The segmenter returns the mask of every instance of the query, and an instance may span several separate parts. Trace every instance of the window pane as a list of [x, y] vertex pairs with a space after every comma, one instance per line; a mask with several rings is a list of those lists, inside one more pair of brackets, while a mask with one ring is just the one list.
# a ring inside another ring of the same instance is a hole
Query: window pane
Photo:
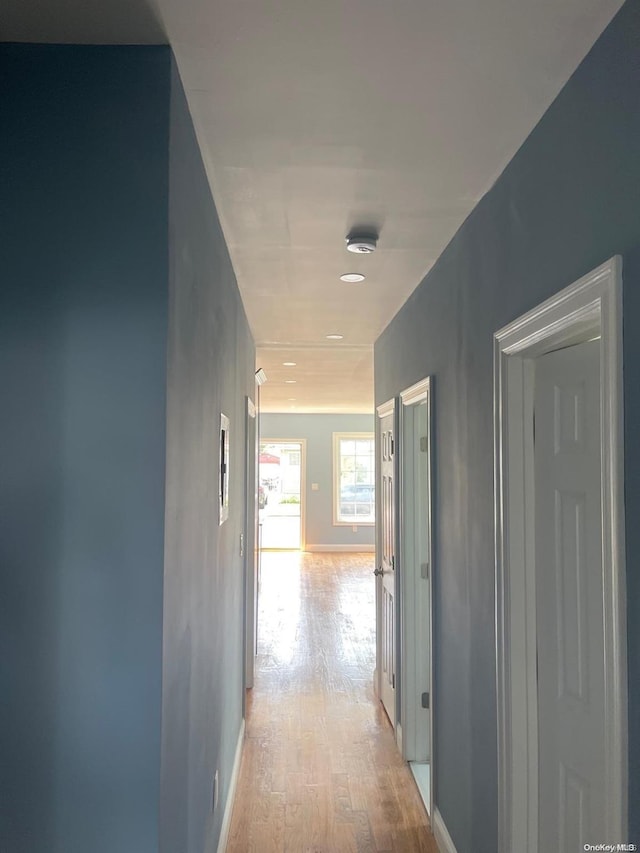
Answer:
[[341, 456], [346, 456], [351, 455], [352, 457], [355, 453], [356, 442], [353, 440], [346, 440], [344, 439], [340, 441], [340, 452]]
[[373, 451], [373, 442], [368, 439], [366, 440], [358, 440], [356, 443], [356, 447], [355, 452], [359, 455], [370, 455]]

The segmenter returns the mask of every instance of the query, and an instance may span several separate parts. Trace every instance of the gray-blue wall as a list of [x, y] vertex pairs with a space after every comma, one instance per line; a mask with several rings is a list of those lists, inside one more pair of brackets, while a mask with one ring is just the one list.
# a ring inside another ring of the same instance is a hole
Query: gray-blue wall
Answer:
[[618, 252], [624, 261], [624, 336], [629, 699], [630, 841], [640, 839], [640, 528], [636, 522], [640, 514], [640, 311], [640, 3], [632, 0], [619, 13], [496, 183], [466, 221], [435, 266], [380, 337], [375, 348], [376, 403], [381, 403], [428, 374], [435, 375], [435, 434], [437, 486], [434, 510], [437, 551], [434, 598], [435, 614], [435, 746], [437, 758], [436, 802], [459, 853], [496, 853], [497, 805], [494, 588], [492, 333]]
[[[353, 546], [360, 545], [373, 546], [375, 539], [375, 526], [357, 525], [357, 531], [353, 531], [352, 526], [333, 525], [333, 432], [375, 432], [374, 414], [265, 414], [260, 415], [260, 436], [262, 442], [272, 438], [306, 439], [306, 485], [305, 506], [306, 546], [316, 545]], [[316, 491], [311, 490], [312, 483], [317, 483], [320, 488]]]
[[2, 406], [0, 422], [0, 849], [9, 853], [154, 853], [158, 850], [165, 452], [169, 86], [169, 51], [165, 48], [96, 48], [1, 45], [0, 60], [2, 133], [0, 137], [0, 383]]
[[[238, 541], [244, 524], [245, 396], [254, 392], [254, 347], [214, 207], [181, 86], [168, 48], [2, 46], [0, 50], [1, 103], [0, 372], [0, 849], [9, 853], [203, 853], [216, 850], [242, 718], [243, 570]], [[216, 507], [219, 411], [231, 418], [230, 519], [219, 529]], [[212, 812], [212, 779], [219, 770], [219, 806]]]
[[[255, 350], [198, 148], [183, 91], [174, 66], [172, 77], [170, 158], [170, 307], [168, 365], [166, 547], [165, 556], [161, 842], [161, 853], [211, 853], [216, 850], [242, 718], [243, 666], [244, 559], [240, 557], [240, 534], [244, 531], [245, 491], [245, 396], [255, 397]], [[221, 411], [230, 418], [230, 456], [229, 519], [218, 527], [218, 434]], [[220, 782], [218, 809], [212, 813], [212, 784], [217, 769]]]

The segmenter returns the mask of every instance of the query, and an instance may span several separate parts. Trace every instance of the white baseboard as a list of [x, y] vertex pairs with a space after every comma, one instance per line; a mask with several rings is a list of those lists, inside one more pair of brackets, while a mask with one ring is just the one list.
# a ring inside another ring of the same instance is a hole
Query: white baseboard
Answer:
[[307, 552], [333, 552], [338, 553], [342, 552], [365, 553], [370, 553], [375, 552], [375, 545], [371, 544], [351, 544], [339, 545], [317, 544], [307, 544], [304, 550]]
[[223, 818], [221, 830], [218, 844], [217, 853], [222, 853], [226, 850], [231, 823], [234, 802], [238, 780], [241, 762], [244, 741], [245, 727], [245, 721], [243, 718], [239, 733], [230, 783]]
[[440, 853], [457, 853], [455, 846], [450, 836], [441, 814], [438, 809], [434, 807], [434, 813], [432, 823], [432, 828]]

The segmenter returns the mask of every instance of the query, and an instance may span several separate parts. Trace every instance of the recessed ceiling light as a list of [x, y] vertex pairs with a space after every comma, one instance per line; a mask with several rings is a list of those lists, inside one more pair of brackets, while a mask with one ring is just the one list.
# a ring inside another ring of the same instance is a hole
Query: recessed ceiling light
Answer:
[[289, 401], [291, 402], [296, 400], [296, 398], [288, 398], [288, 402]]
[[355, 273], [347, 273], [340, 276], [340, 280], [344, 282], [354, 283], [361, 282], [366, 278], [363, 274]]
[[284, 381], [286, 382], [284, 383], [289, 384], [295, 384], [297, 380], [289, 379]]
[[287, 362], [283, 362], [283, 366], [292, 367], [292, 366], [296, 366], [296, 362], [289, 361]]
[[339, 340], [343, 339], [344, 336], [340, 334], [329, 334], [325, 336], [325, 337], [330, 340]]

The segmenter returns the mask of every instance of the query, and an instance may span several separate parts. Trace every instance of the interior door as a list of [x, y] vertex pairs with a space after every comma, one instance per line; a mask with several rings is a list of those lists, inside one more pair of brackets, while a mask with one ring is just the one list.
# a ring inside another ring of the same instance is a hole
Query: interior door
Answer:
[[551, 853], [583, 849], [584, 844], [605, 840], [604, 746], [605, 742], [604, 685], [604, 651], [599, 378], [600, 348], [598, 340], [545, 355], [535, 361], [535, 413], [534, 432], [537, 661], [538, 669], [539, 849]]
[[378, 628], [380, 635], [379, 687], [379, 695], [391, 723], [395, 726], [396, 718], [396, 707], [395, 684], [396, 675], [395, 572], [395, 480], [394, 473], [395, 459], [394, 414], [393, 410], [388, 414], [381, 416], [379, 420], [379, 443], [378, 447], [380, 480], [380, 521], [378, 563], [376, 571], [378, 578], [380, 602], [380, 616]]
[[428, 377], [400, 393], [400, 452], [399, 469], [401, 477], [398, 487], [400, 520], [398, 584], [401, 620], [399, 663], [399, 703], [402, 725], [402, 755], [408, 760], [423, 801], [430, 815], [433, 811], [432, 712], [432, 605], [431, 582], [433, 570], [432, 521], [432, 377]]
[[402, 478], [400, 487], [402, 516], [400, 563], [403, 631], [404, 643], [401, 649], [402, 707], [403, 744], [405, 757], [410, 761], [425, 763], [430, 760], [431, 671], [431, 596], [430, 583], [432, 564], [431, 531], [431, 479], [429, 398], [408, 405], [402, 397], [402, 429], [401, 456]]

